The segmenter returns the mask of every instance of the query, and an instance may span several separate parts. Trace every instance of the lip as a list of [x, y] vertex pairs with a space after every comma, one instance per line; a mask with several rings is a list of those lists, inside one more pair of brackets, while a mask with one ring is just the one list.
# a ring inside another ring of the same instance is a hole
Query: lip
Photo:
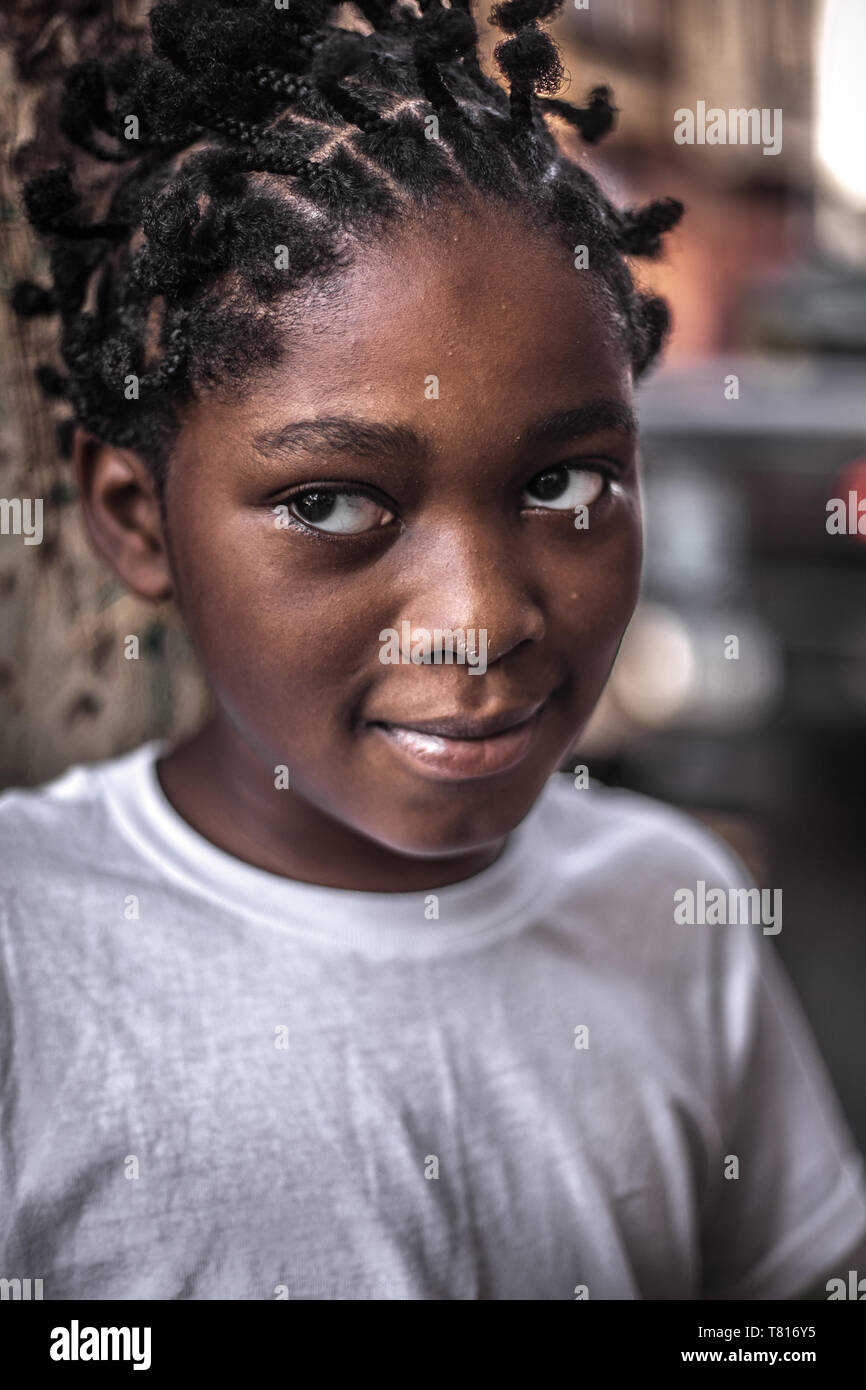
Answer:
[[530, 703], [513, 707], [482, 717], [464, 713], [423, 720], [412, 719], [367, 721], [373, 724], [405, 729], [447, 739], [488, 739], [527, 721], [540, 710], [549, 697]]
[[470, 779], [488, 776], [511, 769], [525, 757], [533, 743], [547, 699], [530, 705], [510, 709], [482, 718], [465, 715], [445, 716], [430, 720], [414, 720], [410, 722], [369, 721], [369, 727], [417, 769], [444, 778]]

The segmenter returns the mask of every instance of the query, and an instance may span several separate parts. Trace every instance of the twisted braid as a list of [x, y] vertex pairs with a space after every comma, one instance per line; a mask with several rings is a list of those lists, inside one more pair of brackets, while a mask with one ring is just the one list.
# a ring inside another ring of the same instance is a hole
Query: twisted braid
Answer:
[[[266, 0], [160, 0], [149, 14], [150, 50], [126, 52], [104, 64], [89, 58], [66, 71], [60, 108], [60, 129], [72, 145], [119, 172], [108, 206], [96, 217], [86, 213], [68, 158], [28, 182], [22, 194], [33, 227], [51, 242], [51, 288], [24, 281], [13, 287], [11, 304], [23, 316], [60, 313], [60, 351], [67, 375], [42, 362], [36, 376], [47, 396], [69, 403], [74, 414], [59, 427], [59, 448], [68, 453], [75, 421], [106, 441], [128, 446], [147, 459], [161, 483], [177, 427], [176, 404], [203, 386], [246, 381], [278, 355], [279, 332], [267, 308], [275, 299], [338, 271], [346, 263], [345, 236], [375, 235], [411, 203], [428, 206], [465, 185], [502, 204], [517, 205], [568, 240], [586, 243], [622, 318], [635, 377], [653, 365], [670, 326], [665, 302], [636, 289], [626, 258], [658, 255], [664, 234], [681, 217], [682, 205], [670, 198], [625, 211], [613, 207], [591, 175], [559, 151], [548, 118], [564, 119], [590, 144], [613, 128], [616, 111], [607, 87], [594, 87], [582, 107], [555, 97], [563, 75], [559, 50], [541, 24], [559, 12], [564, 0], [500, 0], [489, 19], [505, 34], [494, 53], [509, 90], [482, 70], [471, 1], [354, 0], [358, 28], [339, 27], [334, 0], [292, 0], [291, 13]], [[275, 245], [288, 248], [288, 267], [277, 269], [271, 258]], [[123, 385], [133, 375], [139, 395], [130, 401]], [[438, 121], [438, 135], [430, 138], [430, 115]], [[154, 309], [162, 309], [154, 341]]]

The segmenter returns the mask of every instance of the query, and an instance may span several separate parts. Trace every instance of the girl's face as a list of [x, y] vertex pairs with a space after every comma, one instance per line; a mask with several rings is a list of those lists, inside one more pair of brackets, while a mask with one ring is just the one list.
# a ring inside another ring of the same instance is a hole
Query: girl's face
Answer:
[[[520, 822], [588, 719], [601, 693], [636, 600], [642, 555], [630, 367], [610, 310], [591, 271], [575, 269], [569, 249], [509, 218], [453, 213], [434, 227], [410, 228], [359, 255], [329, 303], [309, 312], [286, 357], [238, 402], [199, 399], [186, 410], [166, 493], [172, 575], [179, 606], [218, 700], [222, 746], [273, 785], [274, 767], [288, 765], [294, 810], [332, 820], [402, 856], [453, 856], [496, 843]], [[436, 630], [466, 630], [468, 647], [450, 663], [436, 659]], [[393, 659], [406, 632], [434, 643], [420, 663]]]

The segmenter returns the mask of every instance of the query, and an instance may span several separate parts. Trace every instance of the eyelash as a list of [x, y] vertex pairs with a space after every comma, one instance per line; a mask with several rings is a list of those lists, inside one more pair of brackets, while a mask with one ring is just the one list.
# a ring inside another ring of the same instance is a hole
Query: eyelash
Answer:
[[[387, 511], [396, 514], [395, 510], [371, 490], [357, 485], [347, 484], [307, 484], [291, 492], [273, 499], [267, 506], [272, 509], [278, 506], [290, 507], [292, 502], [313, 492], [326, 493], [335, 496], [361, 496], [377, 503]], [[390, 530], [394, 523], [390, 522], [361, 532], [348, 533], [330, 532], [309, 525], [289, 511], [287, 518], [290, 527], [304, 535], [329, 543], [363, 542]], [[562, 464], [572, 472], [594, 472], [599, 474], [603, 481], [603, 488], [598, 498], [589, 505], [596, 507], [609, 497], [612, 483], [620, 477], [620, 470], [602, 459], [594, 459], [591, 464]], [[570, 515], [569, 509], [546, 507], [540, 504], [523, 510], [566, 515]], [[559, 465], [552, 465], [533, 474], [529, 482], [546, 472], [554, 471]]]

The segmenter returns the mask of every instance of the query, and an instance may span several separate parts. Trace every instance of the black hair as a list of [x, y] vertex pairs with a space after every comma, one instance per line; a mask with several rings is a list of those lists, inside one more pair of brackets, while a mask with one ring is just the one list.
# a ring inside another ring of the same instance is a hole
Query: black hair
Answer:
[[[374, 237], [412, 204], [423, 210], [472, 195], [522, 208], [535, 223], [557, 227], [572, 245], [584, 245], [623, 326], [636, 381], [657, 358], [670, 326], [665, 300], [636, 288], [626, 257], [658, 255], [663, 234], [681, 218], [683, 204], [667, 197], [625, 212], [614, 207], [592, 176], [559, 148], [547, 119], [561, 118], [592, 144], [613, 128], [616, 112], [607, 87], [595, 87], [582, 108], [553, 97], [564, 76], [559, 50], [540, 22], [556, 15], [564, 0], [501, 0], [489, 17], [506, 35], [494, 53], [509, 90], [482, 70], [471, 0], [357, 0], [344, 6], [324, 0], [219, 0], [163, 0], [149, 12], [150, 50], [125, 51], [106, 63], [87, 58], [65, 72], [60, 108], [61, 133], [89, 157], [119, 168], [100, 209], [85, 212], [69, 157], [25, 183], [22, 194], [29, 222], [50, 241], [51, 288], [19, 280], [10, 301], [21, 316], [60, 313], [64, 374], [44, 362], [35, 371], [45, 394], [67, 401], [73, 414], [59, 426], [60, 455], [69, 456], [75, 422], [104, 441], [139, 452], [162, 487], [178, 420], [173, 406], [202, 388], [241, 383], [278, 356], [276, 322], [268, 307], [288, 292], [317, 286], [346, 263], [346, 247]], [[284, 269], [274, 262], [277, 246], [286, 248]]]

